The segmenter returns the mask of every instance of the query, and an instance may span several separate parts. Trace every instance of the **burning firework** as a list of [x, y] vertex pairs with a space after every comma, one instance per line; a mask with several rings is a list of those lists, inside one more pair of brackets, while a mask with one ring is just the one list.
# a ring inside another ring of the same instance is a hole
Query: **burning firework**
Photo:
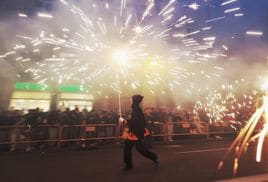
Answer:
[[[209, 118], [210, 124], [214, 124], [218, 122], [226, 122], [236, 131], [240, 129], [234, 125], [242, 126], [243, 124], [239, 122], [242, 120], [246, 120], [249, 118], [239, 118], [243, 115], [245, 115], [244, 111], [249, 110], [255, 106], [259, 91], [256, 90], [250, 91], [252, 88], [252, 86], [248, 92], [244, 84], [245, 80], [241, 79], [242, 80], [237, 80], [232, 84], [225, 84], [221, 85], [221, 88], [217, 90], [213, 90], [202, 100], [197, 101], [194, 107], [193, 113], [197, 114], [201, 111], [205, 112], [208, 118]], [[241, 84], [243, 87], [243, 93], [241, 96]]]
[[[239, 4], [235, 1], [212, 4], [206, 1], [199, 3], [186, 4], [175, 0], [165, 1], [150, 0], [139, 2], [133, 0], [109, 1], [100, 1], [96, 0], [86, 1], [82, 4], [77, 5], [65, 0], [59, 0], [55, 6], [56, 12], [38, 12], [36, 19], [22, 13], [17, 14], [27, 25], [33, 33], [17, 32], [18, 41], [13, 50], [2, 55], [5, 59], [14, 59], [20, 69], [32, 75], [32, 79], [42, 84], [53, 82], [73, 82], [90, 85], [100, 94], [107, 94], [107, 90], [124, 91], [132, 89], [142, 91], [142, 87], [149, 88], [150, 93], [166, 93], [167, 89], [174, 92], [183, 85], [187, 85], [184, 91], [189, 94], [197, 90], [202, 90], [205, 80], [220, 78], [224, 69], [220, 66], [215, 65], [220, 57], [225, 57], [225, 52], [229, 48], [225, 45], [220, 46], [221, 51], [217, 53], [213, 51], [215, 44], [219, 44], [215, 35], [209, 35], [215, 21], [222, 21], [233, 15], [232, 12], [239, 12], [238, 8], [230, 10], [226, 8], [228, 4]], [[216, 17], [202, 15], [202, 11], [209, 11], [216, 6], [223, 6], [221, 13], [217, 13]]]
[[[218, 170], [219, 170], [223, 167], [224, 161], [233, 150], [235, 153], [235, 155], [233, 163], [233, 174], [236, 175], [238, 171], [239, 163], [240, 157], [241, 159], [242, 154], [246, 152], [248, 147], [250, 143], [256, 140], [258, 140], [256, 156], [256, 161], [259, 162], [261, 161], [261, 157], [262, 153], [264, 140], [268, 133], [267, 123], [268, 105], [268, 97], [266, 93], [262, 98], [262, 102], [258, 104], [260, 105], [256, 110], [256, 111], [247, 122], [245, 126], [241, 130], [240, 132], [227, 151], [224, 157], [224, 160], [220, 161], [219, 165], [218, 166]], [[267, 90], [267, 86], [263, 86], [263, 89]]]

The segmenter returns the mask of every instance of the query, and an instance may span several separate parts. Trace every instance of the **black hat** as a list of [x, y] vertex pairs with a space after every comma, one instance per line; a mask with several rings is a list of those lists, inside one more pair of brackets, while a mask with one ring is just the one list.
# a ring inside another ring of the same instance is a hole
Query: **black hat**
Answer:
[[143, 99], [144, 96], [140, 95], [133, 95], [132, 98], [133, 102], [135, 102], [140, 103]]

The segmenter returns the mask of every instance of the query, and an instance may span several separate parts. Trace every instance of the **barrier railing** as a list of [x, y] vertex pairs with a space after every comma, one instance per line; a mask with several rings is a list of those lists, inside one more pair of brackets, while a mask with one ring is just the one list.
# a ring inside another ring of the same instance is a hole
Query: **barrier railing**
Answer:
[[[52, 125], [32, 125], [18, 124], [20, 125], [4, 126], [0, 126], [0, 145], [10, 145], [10, 150], [14, 150], [19, 147], [20, 144], [25, 147], [42, 144], [47, 144], [55, 146], [60, 147], [64, 144], [72, 142], [109, 141], [116, 142], [121, 140], [124, 133], [124, 126], [119, 124], [90, 124], [68, 125], [50, 124]], [[206, 123], [202, 122], [164, 122], [166, 123], [158, 122], [149, 122], [148, 127], [151, 133], [151, 137], [155, 140], [165, 141], [171, 141], [177, 136], [188, 135], [203, 135], [207, 138], [213, 134], [222, 134], [235, 133], [235, 131], [224, 131], [226, 130], [213, 131], [210, 126]]]
[[213, 135], [219, 135], [234, 134], [238, 131], [228, 127], [216, 127], [217, 130], [215, 132], [214, 129], [208, 123], [204, 122], [168, 122], [164, 123], [160, 122], [154, 122], [154, 123], [151, 130], [153, 134], [152, 137], [157, 138], [164, 141], [164, 142], [168, 141], [172, 141], [176, 139], [180, 136], [204, 136], [208, 139]]

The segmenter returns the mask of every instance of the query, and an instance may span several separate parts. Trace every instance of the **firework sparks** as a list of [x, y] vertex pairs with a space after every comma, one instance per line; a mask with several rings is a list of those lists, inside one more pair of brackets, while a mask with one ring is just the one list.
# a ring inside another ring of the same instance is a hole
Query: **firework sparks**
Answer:
[[28, 17], [26, 14], [20, 13], [17, 15], [20, 17]]
[[238, 0], [228, 0], [230, 1], [226, 1], [220, 4], [223, 6], [236, 2]]
[[[224, 161], [232, 151], [235, 151], [235, 156], [233, 172], [235, 176], [236, 175], [238, 170], [239, 160], [243, 152], [244, 151], [245, 151], [251, 139], [257, 137], [251, 137], [254, 130], [258, 122], [264, 111], [264, 106], [261, 107], [257, 109], [257, 110], [249, 120], [245, 127], [242, 129], [237, 137], [233, 142], [227, 151], [224, 157], [224, 160], [220, 161], [219, 165], [218, 166], [218, 170], [221, 170], [222, 166], [223, 168]], [[260, 152], [258, 152], [257, 155], [258, 157], [256, 158], [259, 158]], [[261, 146], [259, 144], [259, 151]]]
[[[202, 101], [200, 100], [196, 102], [193, 112], [198, 115], [199, 110], [202, 110], [206, 112], [208, 117], [210, 118], [210, 124], [214, 124], [218, 122], [228, 122], [228, 123], [232, 129], [233, 128], [235, 131], [239, 130], [240, 125], [238, 121], [235, 121], [236, 116], [240, 115], [240, 111], [243, 111], [243, 108], [250, 108], [254, 106], [254, 101], [256, 98], [257, 92], [250, 92], [246, 94], [245, 93], [241, 99], [241, 92], [239, 88], [241, 84], [242, 86], [243, 84], [243, 80], [239, 81], [237, 81], [233, 84], [225, 84], [221, 85], [221, 89], [219, 90], [212, 90]], [[222, 70], [223, 72], [223, 68], [219, 67], [215, 67], [215, 69]], [[205, 74], [204, 72], [201, 73]]]
[[[174, 92], [183, 85], [191, 85], [184, 92], [191, 95], [193, 91], [205, 89], [200, 81], [204, 82], [220, 78], [225, 70], [220, 66], [216, 65], [216, 60], [225, 56], [224, 53], [213, 53], [213, 48], [218, 39], [216, 35], [210, 35], [210, 31], [213, 30], [212, 22], [225, 19], [225, 14], [236, 10], [224, 10], [215, 17], [207, 16], [197, 19], [190, 14], [178, 14], [186, 6], [198, 12], [203, 8], [211, 8], [205, 4], [194, 3], [187, 5], [175, 0], [171, 0], [158, 4], [153, 0], [149, 0], [144, 3], [138, 3], [133, 0], [123, 0], [115, 2], [93, 0], [87, 3], [87, 7], [82, 4], [77, 5], [65, 0], [58, 0], [58, 11], [46, 13], [42, 12], [37, 13], [35, 28], [40, 24], [40, 29], [33, 29], [36, 33], [19, 32], [16, 36], [18, 40], [12, 51], [0, 55], [3, 58], [16, 60], [24, 72], [31, 73], [34, 81], [44, 84], [58, 80], [59, 83], [72, 82], [91, 85], [99, 96], [110, 89], [117, 91], [119, 87], [116, 75], [120, 75], [122, 89], [127, 88], [138, 90], [142, 87], [148, 87], [151, 93], [167, 94], [168, 90]], [[30, 25], [33, 18], [25, 14], [17, 14], [21, 18], [26, 18]], [[221, 6], [235, 3], [235, 1], [225, 1]], [[62, 23], [62, 15], [68, 19], [67, 23]], [[207, 68], [200, 71], [198, 67], [202, 67], [205, 63]], [[228, 46], [222, 46], [224, 51], [228, 51]]]
[[49, 14], [45, 13], [38, 13], [37, 16], [45, 18], [53, 18], [53, 16]]
[[228, 9], [223, 12], [227, 13], [230, 13], [240, 10], [240, 7], [238, 7], [234, 8]]
[[262, 36], [263, 34], [263, 32], [259, 31], [247, 31], [246, 34], [250, 36]]
[[201, 6], [196, 3], [193, 3], [187, 6], [190, 8], [191, 8], [196, 11], [196, 10], [200, 9], [198, 8]]
[[[267, 123], [268, 113], [268, 97], [266, 94], [262, 99], [262, 104], [258, 109], [257, 107], [256, 111], [247, 122], [245, 126], [241, 130], [236, 138], [230, 146], [225, 155], [222, 161], [221, 160], [218, 166], [218, 170], [219, 170], [223, 167], [224, 161], [229, 155], [233, 150], [235, 154], [235, 156], [233, 166], [233, 174], [236, 175], [238, 171], [239, 165], [239, 161], [242, 155], [246, 152], [248, 147], [250, 143], [258, 139], [256, 155], [256, 161], [261, 163], [261, 159], [262, 153], [264, 140], [268, 133], [268, 127]], [[263, 85], [262, 89], [267, 90], [267, 85]], [[259, 132], [258, 128], [257, 130], [258, 125], [262, 125], [262, 127]], [[263, 122], [261, 118], [263, 116], [264, 120]], [[256, 133], [257, 131], [257, 134], [253, 134]]]

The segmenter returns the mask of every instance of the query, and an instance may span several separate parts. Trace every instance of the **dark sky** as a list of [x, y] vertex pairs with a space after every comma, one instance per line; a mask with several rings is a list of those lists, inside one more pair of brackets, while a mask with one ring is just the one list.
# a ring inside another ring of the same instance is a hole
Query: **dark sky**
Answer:
[[[234, 45], [232, 46], [239, 50], [237, 53], [241, 55], [249, 55], [258, 57], [264, 57], [268, 55], [268, 54], [264, 53], [267, 52], [268, 42], [268, 0], [240, 0], [240, 4], [241, 10], [244, 14], [244, 16], [233, 26], [236, 26], [235, 30], [237, 35], [237, 39]], [[263, 36], [258, 37], [250, 36], [245, 35], [245, 32], [249, 30], [254, 30], [263, 32]], [[230, 29], [226, 26], [226, 30]]]
[[[225, 19], [211, 23], [213, 27], [212, 34], [215, 33], [220, 44], [225, 44], [229, 46], [231, 55], [238, 55], [247, 57], [248, 54], [253, 54], [257, 56], [264, 57], [264, 55], [260, 55], [266, 51], [260, 51], [260, 49], [267, 51], [268, 43], [268, 0], [237, 0], [237, 2], [231, 3], [229, 5], [221, 6], [221, 3], [229, 1], [227, 0], [206, 0], [210, 3], [216, 7], [214, 8], [208, 8], [210, 17], [213, 18], [223, 16], [227, 17]], [[241, 8], [236, 13], [242, 13], [245, 15], [240, 17], [235, 17], [234, 13], [226, 14], [223, 13], [224, 10], [239, 7]], [[263, 32], [263, 36], [252, 36], [246, 35], [246, 31], [258, 31]], [[196, 15], [200, 16], [205, 16], [205, 12], [200, 13]], [[192, 1], [184, 0], [187, 2], [199, 2], [197, 1]], [[258, 50], [258, 53], [255, 51]], [[202, 9], [199, 10], [202, 11]]]
[[266, 0], [241, 0], [241, 9], [245, 12], [245, 16], [243, 22], [247, 28], [251, 29], [263, 30], [264, 34], [264, 35], [267, 39], [268, 21], [268, 1]]

